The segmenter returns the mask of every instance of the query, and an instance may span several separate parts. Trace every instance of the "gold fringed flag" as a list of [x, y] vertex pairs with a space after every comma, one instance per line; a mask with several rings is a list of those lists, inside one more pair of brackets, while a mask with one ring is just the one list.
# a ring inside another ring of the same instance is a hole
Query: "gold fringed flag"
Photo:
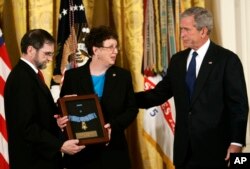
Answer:
[[[144, 0], [144, 46], [143, 66], [144, 78], [144, 85], [146, 90], [154, 88], [157, 83], [162, 79], [162, 75], [166, 73], [168, 65], [172, 55], [176, 53], [176, 49], [179, 42], [180, 41], [176, 41], [177, 36], [176, 33], [176, 25], [178, 26], [179, 22], [175, 20], [176, 12], [180, 13], [179, 12], [180, 5], [180, 1], [176, 1], [174, 5], [172, 0], [161, 0], [157, 1], [149, 0]], [[171, 99], [165, 102], [164, 104], [147, 109], [143, 116], [143, 135], [146, 139], [154, 148], [160, 155], [164, 164], [164, 168], [174, 169], [173, 160], [173, 143], [174, 139], [175, 117], [175, 110], [174, 101], [172, 97]]]
[[90, 32], [89, 31], [85, 13], [85, 8], [81, 0], [61, 0], [60, 8], [59, 21], [57, 40], [57, 47], [56, 60], [53, 79], [56, 84], [60, 84], [62, 76], [65, 70], [76, 67], [81, 63], [85, 61], [87, 55], [86, 48], [84, 43], [86, 34]]
[[160, 24], [161, 42], [161, 62], [164, 73], [165, 72], [167, 71], [168, 64], [169, 60], [168, 53], [168, 40], [167, 42], [168, 33], [167, 12], [167, 5], [166, 0], [160, 0], [159, 3], [160, 3], [159, 7], [160, 15]]
[[[162, 104], [163, 105], [153, 107], [146, 110], [144, 114], [143, 121], [143, 134], [149, 143], [151, 143], [154, 148], [158, 151], [166, 165], [168, 169], [174, 169], [173, 160], [173, 143], [174, 139], [175, 121], [175, 114], [174, 101], [172, 97], [171, 99]], [[146, 90], [153, 89], [156, 85], [162, 78], [160, 75], [158, 75], [154, 77], [144, 77], [145, 89]]]
[[168, 36], [169, 50], [169, 56], [171, 57], [172, 55], [176, 53], [176, 49], [175, 32], [175, 25], [174, 14], [174, 10], [172, 0], [168, 0], [167, 6], [168, 10], [167, 9], [168, 13], [168, 34], [169, 32]]
[[64, 72], [69, 69], [81, 66], [87, 62], [88, 58], [87, 50], [85, 46], [85, 36], [90, 32], [87, 22], [85, 12], [85, 8], [81, 0], [61, 0], [60, 8], [59, 21], [57, 40], [57, 44], [56, 61], [53, 75], [53, 79], [51, 85], [51, 92], [55, 102], [56, 102], [59, 96], [61, 83], [62, 83], [63, 79]]
[[144, 0], [144, 42], [143, 65], [143, 74], [147, 76], [155, 76], [156, 74], [160, 74], [164, 75], [167, 70], [168, 64], [171, 58], [171, 56], [177, 52], [177, 46], [179, 50], [179, 38], [179, 34], [177, 37], [177, 30], [176, 26], [179, 26], [179, 22], [175, 16], [179, 16], [180, 1], [175, 1], [174, 5], [172, 0], [161, 0], [157, 1], [149, 0]]
[[153, 76], [156, 71], [156, 41], [155, 26], [154, 9], [153, 0], [145, 0], [145, 11], [144, 34], [144, 47], [143, 60], [144, 58], [143, 65], [143, 73], [148, 76]]

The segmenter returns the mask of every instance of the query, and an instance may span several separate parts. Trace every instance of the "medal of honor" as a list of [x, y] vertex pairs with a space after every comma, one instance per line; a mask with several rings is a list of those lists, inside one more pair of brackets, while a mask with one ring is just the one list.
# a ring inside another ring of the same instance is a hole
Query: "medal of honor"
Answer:
[[86, 130], [88, 128], [86, 123], [84, 122], [82, 122], [82, 129]]

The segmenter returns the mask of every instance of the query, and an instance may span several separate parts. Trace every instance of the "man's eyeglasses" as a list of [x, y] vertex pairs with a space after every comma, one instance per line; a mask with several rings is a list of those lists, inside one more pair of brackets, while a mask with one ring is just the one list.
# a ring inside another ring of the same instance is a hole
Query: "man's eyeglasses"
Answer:
[[101, 46], [103, 47], [99, 47], [102, 48], [109, 50], [107, 51], [114, 52], [115, 48], [116, 49], [118, 53], [120, 50], [120, 48], [118, 47], [112, 47], [114, 46], [107, 47]]

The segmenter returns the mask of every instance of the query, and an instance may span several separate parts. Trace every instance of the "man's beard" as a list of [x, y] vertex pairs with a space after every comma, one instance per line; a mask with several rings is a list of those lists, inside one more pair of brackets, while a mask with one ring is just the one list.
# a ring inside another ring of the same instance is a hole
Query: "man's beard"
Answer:
[[39, 69], [45, 69], [47, 67], [47, 63], [40, 63], [38, 66]]
[[47, 66], [47, 62], [46, 61], [42, 62], [38, 62], [36, 59], [35, 63], [37, 68], [40, 69], [45, 69]]

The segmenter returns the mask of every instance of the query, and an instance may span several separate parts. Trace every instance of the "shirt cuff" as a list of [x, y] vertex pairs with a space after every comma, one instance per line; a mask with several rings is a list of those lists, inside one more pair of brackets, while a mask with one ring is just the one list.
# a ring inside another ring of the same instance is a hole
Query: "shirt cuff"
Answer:
[[231, 145], [235, 145], [238, 146], [243, 147], [243, 145], [239, 143], [231, 142]]

